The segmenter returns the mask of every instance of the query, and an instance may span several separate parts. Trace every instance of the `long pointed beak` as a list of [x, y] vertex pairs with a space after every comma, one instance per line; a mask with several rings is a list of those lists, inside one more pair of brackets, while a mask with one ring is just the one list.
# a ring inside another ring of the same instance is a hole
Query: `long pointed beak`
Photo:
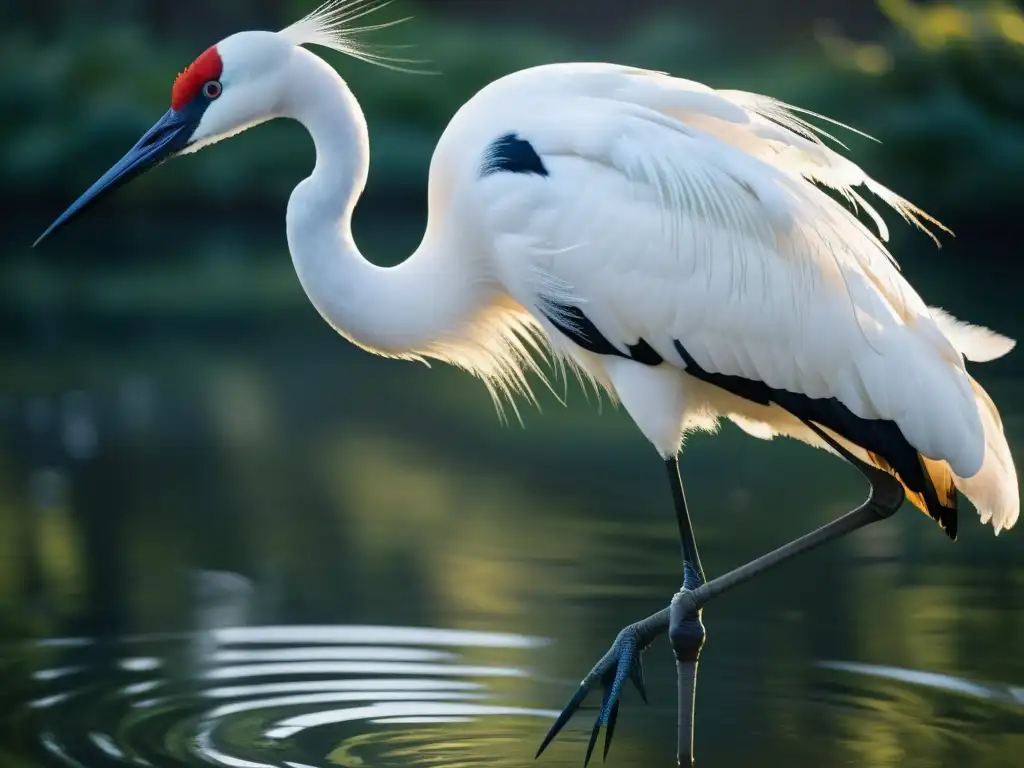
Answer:
[[161, 163], [186, 147], [197, 124], [185, 109], [178, 111], [171, 109], [147, 132], [125, 156], [112, 167], [83, 194], [34, 242], [33, 248], [50, 234], [115, 189]]

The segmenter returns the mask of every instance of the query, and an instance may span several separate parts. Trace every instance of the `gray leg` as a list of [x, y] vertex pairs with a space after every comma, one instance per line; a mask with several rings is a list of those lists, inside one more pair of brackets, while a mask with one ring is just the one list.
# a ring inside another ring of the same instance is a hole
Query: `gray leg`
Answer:
[[[668, 632], [677, 663], [678, 689], [679, 698], [677, 759], [680, 766], [691, 766], [693, 762], [693, 722], [695, 702], [695, 682], [699, 653], [704, 641], [704, 632], [700, 620], [700, 610], [709, 600], [783, 562], [875, 522], [891, 517], [903, 502], [905, 494], [902, 484], [887, 473], [857, 459], [812, 423], [807, 424], [869, 480], [871, 487], [870, 497], [857, 508], [834, 521], [765, 555], [692, 590], [685, 587], [674, 596], [668, 611]], [[661, 611], [657, 621], [647, 620], [647, 627], [663, 625], [666, 619]]]
[[[677, 667], [678, 717], [678, 750], [681, 757], [685, 745], [688, 754], [692, 754], [693, 736], [693, 718], [696, 690], [696, 676], [700, 653], [706, 640], [706, 632], [702, 620], [702, 605], [681, 605], [684, 612], [674, 617], [670, 614], [669, 632]], [[700, 561], [689, 515], [677, 462], [674, 458], [666, 462], [678, 522], [683, 558], [684, 577], [682, 592], [689, 594], [705, 585], [706, 579]]]
[[693, 765], [693, 720], [697, 663], [706, 636], [701, 620], [701, 610], [708, 601], [730, 589], [785, 561], [877, 521], [889, 518], [897, 511], [904, 498], [904, 488], [891, 475], [859, 460], [814, 424], [805, 423], [865, 476], [871, 484], [871, 495], [859, 507], [828, 524], [718, 578], [705, 583], [680, 486], [676, 507], [684, 554], [684, 584], [667, 608], [622, 630], [611, 648], [586, 677], [543, 741], [537, 755], [542, 752], [569, 720], [598, 681], [602, 682], [603, 696], [601, 710], [593, 729], [586, 756], [589, 761], [601, 727], [607, 726], [604, 751], [607, 756], [618, 712], [620, 695], [626, 680], [631, 678], [645, 700], [641, 655], [658, 636], [668, 632], [677, 664], [679, 702], [677, 759], [680, 766]]
[[[604, 692], [601, 709], [592, 731], [584, 763], [589, 764], [601, 727], [606, 727], [604, 750], [605, 758], [610, 746], [618, 714], [620, 693], [627, 680], [631, 680], [646, 701], [641, 654], [657, 636], [668, 629], [668, 608], [663, 621], [660, 613], [622, 630], [611, 648], [586, 677], [572, 699], [559, 716], [540, 746], [536, 756], [541, 754], [580, 706], [590, 689], [600, 681]], [[678, 523], [683, 563], [683, 590], [694, 590], [704, 584], [705, 579], [698, 553], [679, 472], [677, 459], [674, 457], [665, 461]], [[686, 623], [686, 630], [700, 634], [692, 639], [697, 648], [689, 654], [695, 664], [704, 639], [699, 607], [692, 611], [697, 621]]]

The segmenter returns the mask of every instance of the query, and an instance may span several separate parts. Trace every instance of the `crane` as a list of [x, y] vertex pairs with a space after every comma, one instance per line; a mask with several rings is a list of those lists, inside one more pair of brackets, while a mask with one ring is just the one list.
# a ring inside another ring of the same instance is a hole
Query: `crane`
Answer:
[[[825, 118], [763, 95], [711, 87], [661, 73], [607, 63], [561, 63], [520, 70], [486, 85], [456, 112], [439, 141], [429, 171], [429, 220], [421, 243], [403, 263], [384, 269], [364, 259], [351, 235], [352, 214], [370, 167], [368, 130], [359, 104], [341, 76], [309, 47], [322, 46], [373, 63], [402, 68], [364, 43], [354, 20], [373, 8], [358, 0], [327, 3], [281, 31], [243, 31], [207, 48], [173, 83], [170, 108], [143, 137], [48, 228], [41, 240], [117, 187], [171, 157], [196, 151], [272, 118], [294, 118], [308, 130], [316, 149], [315, 168], [291, 193], [286, 214], [287, 242], [298, 278], [315, 309], [339, 333], [368, 352], [402, 360], [441, 360], [466, 370], [484, 382], [499, 409], [519, 396], [534, 399], [530, 381], [545, 359], [602, 389], [621, 404], [658, 454], [667, 474], [681, 541], [683, 586], [663, 611], [625, 628], [584, 680], [541, 744], [538, 757], [593, 689], [602, 688], [602, 703], [586, 749], [588, 762], [603, 727], [607, 756], [625, 684], [632, 681], [646, 700], [641, 656], [655, 638], [667, 633], [676, 658], [680, 701], [678, 758], [690, 764], [696, 668], [705, 637], [702, 607], [720, 593], [789, 558], [893, 514], [905, 499], [935, 520], [950, 538], [957, 538], [959, 491], [997, 533], [1014, 525], [1020, 508], [1016, 472], [996, 406], [965, 366], [1005, 356], [1016, 342], [927, 305], [903, 277], [887, 247], [887, 225], [861, 193], [869, 193], [924, 230], [941, 224], [874, 179], [824, 141], [833, 138], [807, 118]], [[870, 482], [870, 498], [852, 512], [738, 569], [708, 581], [702, 568], [678, 465], [684, 434], [713, 428], [723, 417], [758, 439], [785, 435], [841, 456]], [[858, 205], [873, 221], [874, 231], [854, 215]]]

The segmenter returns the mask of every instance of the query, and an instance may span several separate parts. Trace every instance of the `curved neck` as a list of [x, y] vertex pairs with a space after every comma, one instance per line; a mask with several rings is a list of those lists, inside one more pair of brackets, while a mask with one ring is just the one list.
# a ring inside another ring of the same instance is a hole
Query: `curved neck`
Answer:
[[294, 189], [287, 207], [287, 238], [295, 269], [306, 294], [324, 319], [346, 338], [371, 351], [392, 356], [418, 356], [458, 338], [460, 330], [482, 303], [479, 282], [466, 272], [472, 264], [454, 263], [455, 255], [435, 246], [438, 237], [427, 237], [413, 255], [397, 267], [383, 268], [364, 260], [353, 239], [351, 229], [352, 213], [365, 185], [369, 163], [369, 139], [365, 119], [357, 101], [339, 75], [321, 59], [304, 49], [296, 49], [289, 74], [283, 114], [299, 121], [310, 133], [317, 151], [314, 172]]

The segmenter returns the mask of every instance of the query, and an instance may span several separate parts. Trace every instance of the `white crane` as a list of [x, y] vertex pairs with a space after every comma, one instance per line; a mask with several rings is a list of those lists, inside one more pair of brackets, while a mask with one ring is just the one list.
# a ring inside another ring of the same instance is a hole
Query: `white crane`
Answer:
[[[656, 635], [668, 630], [680, 669], [680, 759], [693, 751], [687, 710], [704, 633], [699, 608], [713, 596], [779, 561], [893, 513], [906, 496], [956, 538], [958, 489], [997, 533], [1017, 522], [1019, 503], [1016, 473], [996, 407], [964, 365], [1003, 356], [1015, 342], [926, 305], [898, 270], [885, 246], [886, 226], [857, 190], [870, 191], [914, 224], [937, 223], [827, 146], [798, 110], [763, 95], [721, 90], [651, 71], [600, 63], [559, 64], [522, 70], [486, 86], [459, 110], [440, 139], [429, 173], [429, 223], [419, 248], [401, 265], [382, 269], [363, 258], [351, 236], [351, 218], [369, 171], [369, 140], [360, 105], [336, 71], [303, 46], [322, 45], [372, 62], [388, 63], [358, 41], [352, 20], [371, 9], [359, 0], [354, 5], [330, 2], [281, 32], [247, 31], [230, 36], [204, 52], [174, 83], [171, 108], [139, 142], [47, 230], [47, 234], [119, 184], [172, 156], [190, 152], [275, 117], [293, 118], [306, 126], [316, 147], [316, 168], [291, 194], [286, 217], [288, 246], [301, 284], [317, 310], [339, 333], [366, 350], [393, 358], [443, 360], [480, 377], [497, 402], [530, 392], [528, 374], [541, 372], [532, 352], [547, 351], [619, 400], [667, 466], [682, 543], [685, 582], [669, 609], [625, 629], [556, 722], [542, 750], [598, 682], [605, 696], [588, 745], [587, 760], [603, 725], [607, 754], [624, 681], [631, 678], [643, 692], [640, 655]], [[849, 515], [732, 573], [705, 584], [676, 462], [685, 432], [712, 428], [724, 416], [755, 437], [789, 436], [843, 456], [871, 481], [872, 497]], [[876, 236], [821, 186], [866, 209], [879, 232]]]

